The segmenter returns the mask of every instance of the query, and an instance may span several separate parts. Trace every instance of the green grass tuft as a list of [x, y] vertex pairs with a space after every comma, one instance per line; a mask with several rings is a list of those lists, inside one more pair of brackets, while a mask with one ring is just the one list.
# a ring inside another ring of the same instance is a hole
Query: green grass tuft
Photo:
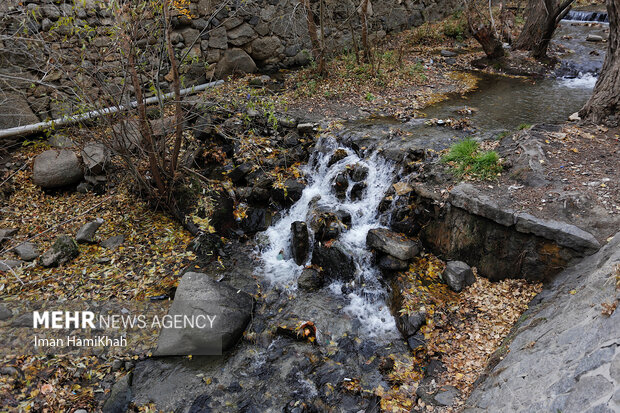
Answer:
[[448, 163], [452, 163], [455, 175], [460, 178], [467, 176], [480, 179], [490, 179], [496, 177], [502, 170], [502, 166], [498, 154], [494, 151], [479, 151], [479, 143], [469, 137], [451, 146], [448, 154], [443, 157], [442, 161]]

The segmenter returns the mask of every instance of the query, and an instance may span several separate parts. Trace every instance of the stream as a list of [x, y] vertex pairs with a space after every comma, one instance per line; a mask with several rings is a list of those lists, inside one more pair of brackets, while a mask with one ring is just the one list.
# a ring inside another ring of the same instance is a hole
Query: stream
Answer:
[[[606, 26], [563, 20], [555, 39], [565, 50], [558, 77], [535, 80], [489, 76], [482, 76], [476, 91], [465, 96], [456, 96], [425, 110], [423, 117], [404, 122], [389, 118], [349, 122], [340, 132], [321, 137], [309, 162], [303, 169], [307, 184], [299, 200], [287, 210], [263, 233], [257, 236], [259, 246], [253, 251], [238, 245], [234, 246], [237, 261], [226, 281], [237, 288], [261, 288], [264, 300], [257, 309], [250, 331], [255, 340], [245, 340], [230, 354], [223, 358], [207, 358], [184, 368], [181, 361], [151, 360], [144, 363], [137, 382], [137, 401], [155, 401], [162, 410], [194, 401], [189, 411], [200, 411], [205, 405], [218, 411], [324, 411], [330, 406], [338, 406], [339, 411], [374, 411], [378, 400], [370, 395], [376, 386], [390, 387], [381, 371], [380, 360], [390, 354], [409, 355], [410, 349], [398, 330], [388, 302], [389, 290], [365, 245], [369, 229], [389, 227], [389, 211], [380, 214], [380, 203], [400, 172], [397, 161], [405, 153], [418, 149], [444, 149], [465, 136], [472, 135], [479, 139], [494, 138], [503, 131], [513, 131], [523, 124], [562, 122], [583, 106], [593, 88], [604, 57], [606, 44], [585, 41], [589, 33], [602, 34]], [[312, 264], [318, 242], [314, 240], [313, 219], [317, 211], [347, 218], [338, 241], [353, 259], [354, 274], [351, 279], [330, 279], [320, 288], [310, 292], [297, 287], [305, 266]], [[310, 233], [310, 254], [301, 265], [296, 265], [291, 246], [291, 225], [296, 222], [306, 222]], [[316, 346], [283, 334], [273, 338], [273, 327], [309, 321], [317, 327]], [[429, 119], [444, 119], [468, 116], [470, 127], [464, 131], [430, 124]], [[360, 392], [356, 394], [333, 390], [337, 385], [353, 377], [359, 380]], [[334, 190], [334, 181], [343, 178], [347, 189], [339, 193]], [[362, 180], [352, 179], [354, 169], [366, 171]], [[201, 377], [211, 377], [215, 386], [205, 387]], [[463, 107], [474, 108], [470, 115], [457, 114]]]

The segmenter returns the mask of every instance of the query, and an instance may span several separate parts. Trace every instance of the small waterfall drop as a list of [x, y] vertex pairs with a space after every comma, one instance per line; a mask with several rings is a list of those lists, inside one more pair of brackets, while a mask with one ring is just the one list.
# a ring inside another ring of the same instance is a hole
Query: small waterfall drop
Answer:
[[573, 21], [588, 22], [609, 23], [608, 15], [606, 12], [592, 11], [582, 11], [570, 10], [564, 18], [564, 20]]
[[[279, 221], [266, 230], [264, 234], [268, 240], [267, 245], [261, 253], [263, 263], [262, 274], [276, 288], [293, 293], [297, 288], [297, 280], [306, 265], [310, 264], [311, 254], [304, 265], [298, 266], [291, 255], [291, 224], [296, 221], [309, 222], [313, 209], [317, 208], [334, 212], [341, 211], [351, 215], [351, 225], [337, 238], [353, 256], [357, 270], [355, 281], [344, 289], [341, 281], [335, 281], [321, 292], [327, 294], [343, 295], [348, 304], [342, 310], [353, 318], [357, 317], [361, 323], [363, 331], [369, 336], [391, 336], [397, 334], [394, 320], [386, 303], [387, 293], [379, 280], [380, 274], [371, 262], [371, 253], [366, 248], [366, 235], [370, 229], [381, 227], [378, 214], [378, 207], [393, 179], [394, 166], [375, 153], [362, 159], [352, 149], [340, 147], [334, 138], [324, 137], [318, 142], [314, 153], [304, 171], [308, 181], [300, 199], [287, 211]], [[351, 197], [351, 184], [346, 193], [346, 199], [339, 199], [332, 187], [335, 177], [349, 166], [357, 164], [368, 169], [368, 175], [365, 181], [367, 185], [361, 198], [356, 200]], [[344, 149], [347, 156], [329, 166], [330, 160], [337, 149]], [[309, 225], [311, 244], [314, 237]]]

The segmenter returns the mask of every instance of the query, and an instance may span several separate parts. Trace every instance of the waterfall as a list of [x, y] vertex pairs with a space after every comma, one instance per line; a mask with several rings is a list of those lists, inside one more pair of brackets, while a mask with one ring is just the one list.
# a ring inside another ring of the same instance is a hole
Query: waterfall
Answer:
[[[387, 294], [380, 282], [380, 274], [371, 262], [371, 254], [366, 248], [366, 235], [370, 229], [381, 227], [378, 214], [378, 207], [386, 192], [390, 188], [393, 178], [394, 166], [375, 153], [362, 159], [351, 148], [342, 148], [332, 137], [323, 137], [317, 144], [315, 151], [304, 170], [308, 183], [299, 200], [273, 225], [264, 232], [268, 244], [261, 253], [263, 266], [260, 272], [275, 287], [293, 294], [297, 287], [297, 280], [306, 265], [310, 264], [311, 254], [306, 263], [298, 266], [292, 258], [291, 247], [291, 224], [296, 221], [309, 222], [313, 208], [319, 208], [333, 212], [340, 211], [350, 214], [352, 224], [340, 235], [339, 240], [353, 256], [357, 270], [355, 280], [344, 288], [342, 282], [335, 281], [321, 291], [326, 294], [343, 295], [349, 304], [342, 310], [359, 319], [365, 332], [370, 336], [381, 335], [389, 335], [396, 332], [395, 322], [386, 303]], [[351, 197], [351, 183], [348, 188], [345, 199], [339, 199], [332, 187], [334, 178], [349, 166], [358, 164], [368, 169], [368, 175], [365, 181], [367, 186], [361, 199], [355, 200]], [[347, 156], [329, 166], [330, 160], [337, 149], [344, 149]], [[312, 244], [313, 235], [308, 224]]]
[[608, 15], [606, 12], [590, 11], [578, 11], [570, 10], [564, 18], [564, 20], [574, 21], [589, 22], [609, 23]]

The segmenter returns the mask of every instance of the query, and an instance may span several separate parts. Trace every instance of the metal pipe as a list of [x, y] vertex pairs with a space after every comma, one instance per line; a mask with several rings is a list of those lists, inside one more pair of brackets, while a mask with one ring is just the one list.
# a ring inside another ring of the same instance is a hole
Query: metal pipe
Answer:
[[[55, 128], [62, 127], [84, 121], [99, 118], [99, 117], [131, 109], [137, 107], [137, 102], [133, 101], [128, 106], [122, 105], [105, 108], [87, 112], [83, 114], [66, 116], [58, 119], [0, 130], [0, 140], [9, 137], [14, 137], [25, 136], [51, 128]], [[188, 88], [183, 89], [179, 92], [181, 96], [195, 93], [224, 83], [223, 79], [216, 81]], [[174, 97], [174, 91], [160, 96], [154, 96], [146, 99], [144, 104], [148, 105], [167, 100]]]

